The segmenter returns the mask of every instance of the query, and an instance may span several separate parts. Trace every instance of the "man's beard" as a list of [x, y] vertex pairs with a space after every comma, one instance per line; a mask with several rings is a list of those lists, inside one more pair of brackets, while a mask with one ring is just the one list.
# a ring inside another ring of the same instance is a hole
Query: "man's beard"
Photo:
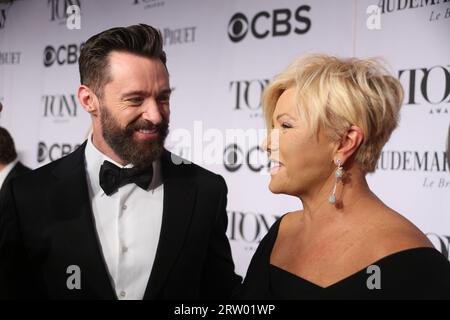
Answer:
[[[100, 119], [102, 127], [102, 132], [104, 140], [121, 159], [139, 168], [143, 168], [151, 166], [152, 162], [160, 158], [164, 149], [164, 142], [168, 134], [169, 128], [168, 120], [163, 119], [161, 123], [156, 125], [142, 119], [138, 119], [129, 124], [123, 129], [117, 122], [107, 108], [103, 105], [100, 112]], [[158, 135], [156, 138], [139, 141], [134, 139], [134, 133], [139, 129], [155, 130]]]

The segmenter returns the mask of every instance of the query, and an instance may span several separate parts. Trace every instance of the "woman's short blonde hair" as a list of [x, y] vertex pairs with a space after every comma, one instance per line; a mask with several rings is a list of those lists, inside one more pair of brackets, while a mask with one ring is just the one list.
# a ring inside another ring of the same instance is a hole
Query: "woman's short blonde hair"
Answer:
[[355, 125], [362, 129], [364, 135], [364, 139], [355, 156], [355, 161], [364, 172], [373, 172], [383, 147], [398, 124], [399, 112], [403, 99], [403, 90], [399, 81], [388, 72], [381, 62], [375, 59], [361, 59], [353, 58], [343, 59], [331, 56], [319, 54], [312, 54], [298, 58], [282, 73], [275, 77], [265, 90], [263, 96], [263, 105], [265, 118], [268, 130], [272, 129], [272, 118], [277, 101], [283, 92], [290, 88], [295, 88], [297, 104], [301, 109], [300, 115], [304, 115], [312, 135], [316, 135], [321, 128], [330, 138], [338, 141], [346, 134], [351, 125]]

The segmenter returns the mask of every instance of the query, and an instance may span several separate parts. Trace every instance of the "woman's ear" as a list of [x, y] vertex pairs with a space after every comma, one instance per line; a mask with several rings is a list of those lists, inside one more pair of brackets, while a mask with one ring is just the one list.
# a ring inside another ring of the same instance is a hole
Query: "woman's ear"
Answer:
[[335, 164], [339, 158], [344, 165], [350, 157], [355, 154], [359, 147], [362, 143], [364, 139], [364, 134], [361, 128], [357, 126], [353, 125], [347, 130], [347, 132], [342, 139], [341, 139], [335, 154], [335, 159], [333, 159]]
[[77, 95], [80, 102], [83, 107], [86, 111], [87, 112], [93, 116], [97, 116], [98, 114], [99, 105], [99, 101], [95, 93], [88, 87], [84, 85], [81, 85], [78, 89]]

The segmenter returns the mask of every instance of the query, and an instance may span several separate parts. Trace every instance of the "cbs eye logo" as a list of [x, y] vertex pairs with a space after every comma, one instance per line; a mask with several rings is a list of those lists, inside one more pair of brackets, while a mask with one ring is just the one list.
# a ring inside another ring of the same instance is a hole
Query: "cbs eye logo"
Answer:
[[227, 146], [224, 151], [224, 165], [226, 169], [230, 172], [234, 172], [238, 170], [242, 165], [244, 158], [244, 156], [241, 148], [236, 144], [230, 144], [232, 145]]
[[250, 19], [244, 14], [239, 12], [234, 14], [231, 18], [228, 25], [228, 35], [231, 41], [235, 43], [243, 40], [246, 36], [249, 33], [258, 39], [263, 39], [271, 35], [273, 37], [286, 36], [292, 33], [299, 34], [304, 34], [309, 31], [311, 24], [311, 19], [302, 15], [304, 11], [309, 12], [312, 8], [307, 5], [302, 5], [295, 10], [294, 12], [287, 8], [279, 9], [275, 9], [271, 12], [265, 11], [258, 12]]
[[44, 57], [43, 62], [44, 60], [44, 66], [47, 67], [51, 66], [54, 62], [56, 58], [56, 54], [54, 48], [51, 46], [47, 46], [44, 50]]
[[230, 38], [230, 40], [234, 42], [238, 42], [242, 40], [246, 35], [248, 31], [248, 20], [246, 16], [241, 13], [235, 13], [230, 20], [228, 27], [228, 34]]

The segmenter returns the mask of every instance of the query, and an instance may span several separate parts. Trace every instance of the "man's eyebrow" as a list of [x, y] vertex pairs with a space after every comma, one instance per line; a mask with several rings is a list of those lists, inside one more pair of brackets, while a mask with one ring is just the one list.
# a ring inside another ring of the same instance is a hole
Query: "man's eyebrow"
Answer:
[[170, 95], [172, 93], [172, 89], [171, 88], [167, 88], [167, 89], [162, 90], [160, 94], [158, 95]]
[[121, 99], [124, 99], [129, 98], [133, 96], [147, 96], [148, 94], [148, 92], [141, 90], [134, 90], [125, 93], [121, 95]]
[[[144, 96], [146, 97], [150, 95], [149, 92], [142, 90], [132, 90], [134, 91], [127, 92], [121, 95], [121, 100], [136, 96]], [[169, 88], [162, 90], [160, 94], [159, 92], [159, 95], [164, 95], [168, 94], [170, 95], [172, 91], [172, 89]]]

